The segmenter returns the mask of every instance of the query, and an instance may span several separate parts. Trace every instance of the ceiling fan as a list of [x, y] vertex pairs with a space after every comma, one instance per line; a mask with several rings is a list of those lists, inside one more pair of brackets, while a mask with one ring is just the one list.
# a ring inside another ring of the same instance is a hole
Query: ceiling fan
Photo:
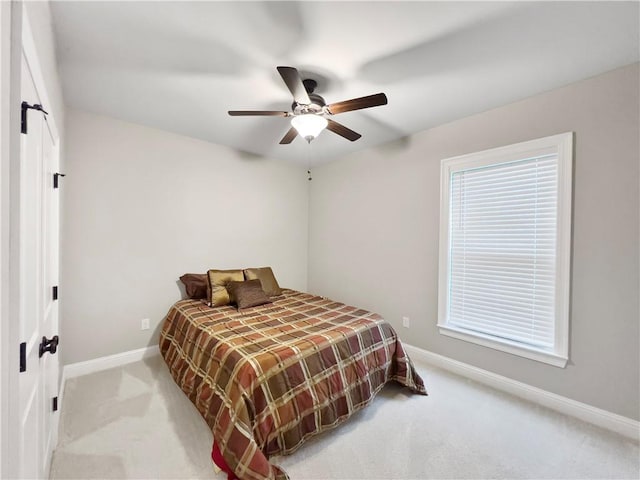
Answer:
[[292, 112], [282, 111], [227, 111], [230, 116], [269, 116], [292, 117], [291, 127], [279, 143], [284, 144], [290, 144], [298, 134], [304, 138], [310, 143], [325, 128], [351, 141], [361, 138], [360, 134], [331, 119], [325, 117], [345, 112], [378, 106], [387, 104], [387, 96], [382, 93], [347, 100], [327, 105], [324, 99], [314, 91], [318, 83], [312, 79], [303, 79], [296, 68], [278, 65], [277, 69], [293, 97], [294, 101], [291, 108]]

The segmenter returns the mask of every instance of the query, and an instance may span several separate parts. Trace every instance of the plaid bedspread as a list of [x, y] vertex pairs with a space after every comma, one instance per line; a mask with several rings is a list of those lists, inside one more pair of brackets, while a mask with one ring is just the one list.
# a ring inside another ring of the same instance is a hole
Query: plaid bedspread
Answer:
[[227, 464], [241, 480], [287, 479], [286, 473], [268, 460], [271, 455], [293, 453], [308, 437], [334, 427], [371, 402], [387, 381], [395, 380], [418, 394], [427, 394], [423, 382], [415, 370], [393, 328], [376, 314], [321, 297], [285, 289], [282, 296], [275, 297], [273, 303], [240, 311], [231, 306], [210, 308], [198, 300], [182, 300], [172, 306], [166, 317], [160, 337], [160, 349], [173, 377], [207, 422]]

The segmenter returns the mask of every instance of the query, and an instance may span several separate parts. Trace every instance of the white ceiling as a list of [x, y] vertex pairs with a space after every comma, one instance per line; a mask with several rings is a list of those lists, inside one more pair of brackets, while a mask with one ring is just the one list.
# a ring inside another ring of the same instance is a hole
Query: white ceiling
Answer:
[[[257, 2], [51, 2], [64, 95], [68, 105], [224, 145], [251, 154], [315, 164], [361, 149], [402, 138], [410, 134], [639, 61], [639, 2]], [[292, 97], [276, 71], [278, 65], [294, 66], [320, 82], [316, 91], [329, 103], [381, 92], [387, 93], [389, 105], [341, 114], [334, 119], [363, 135], [353, 143], [326, 130], [309, 145], [299, 137], [290, 145], [277, 144], [289, 127], [289, 120], [277, 117], [229, 117], [226, 110], [290, 110]]]

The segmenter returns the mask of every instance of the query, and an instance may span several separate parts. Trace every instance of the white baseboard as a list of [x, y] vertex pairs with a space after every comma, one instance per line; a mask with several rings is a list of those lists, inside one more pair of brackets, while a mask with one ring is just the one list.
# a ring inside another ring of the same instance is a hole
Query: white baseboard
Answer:
[[636, 441], [640, 441], [640, 422], [605, 410], [594, 407], [500, 375], [479, 368], [408, 344], [404, 343], [405, 350], [411, 358], [423, 361], [432, 365], [492, 387], [546, 407], [559, 412], [582, 420], [623, 435]]
[[155, 345], [108, 356], [98, 358], [82, 362], [75, 363], [64, 366], [63, 371], [63, 377], [67, 379], [76, 377], [100, 371], [135, 362], [159, 354], [159, 347]]
[[59, 404], [63, 405], [66, 381], [71, 378], [77, 377], [131, 363], [160, 354], [159, 350], [159, 346], [155, 345], [108, 356], [98, 358], [82, 362], [70, 364], [63, 367], [59, 393]]

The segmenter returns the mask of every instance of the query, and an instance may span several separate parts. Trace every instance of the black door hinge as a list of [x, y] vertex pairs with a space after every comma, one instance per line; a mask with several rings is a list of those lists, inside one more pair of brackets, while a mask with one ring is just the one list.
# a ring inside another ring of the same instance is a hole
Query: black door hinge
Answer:
[[57, 397], [53, 397], [52, 402], [52, 409], [54, 412], [58, 410], [58, 397], [56, 396]]
[[25, 372], [26, 370], [26, 346], [27, 346], [26, 342], [22, 342], [20, 345], [20, 372]]
[[38, 104], [30, 105], [24, 100], [21, 105], [21, 134], [27, 134], [27, 110], [32, 109], [40, 111], [46, 115], [49, 113], [43, 109], [42, 105]]
[[57, 300], [58, 298], [58, 286], [53, 286], [52, 291], [52, 298], [53, 300]]
[[60, 173], [54, 173], [53, 176], [53, 188], [55, 189], [59, 188], [59, 177], [64, 177], [67, 175]]

